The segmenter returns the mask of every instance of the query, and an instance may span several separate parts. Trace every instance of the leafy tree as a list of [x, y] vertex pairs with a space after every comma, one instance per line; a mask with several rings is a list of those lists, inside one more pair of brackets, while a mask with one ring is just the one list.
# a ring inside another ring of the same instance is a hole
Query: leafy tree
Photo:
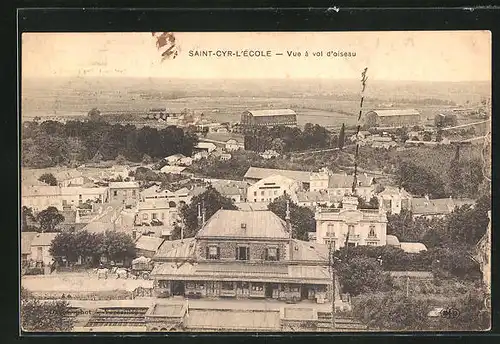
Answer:
[[99, 121], [102, 119], [100, 110], [99, 110], [96, 108], [92, 108], [88, 113], [88, 119], [91, 121]]
[[316, 230], [316, 224], [313, 211], [306, 207], [301, 207], [293, 202], [288, 195], [282, 195], [268, 205], [268, 209], [284, 220], [286, 216], [287, 201], [289, 202], [290, 216], [290, 222], [292, 229], [292, 237], [301, 240], [308, 241], [308, 233]]
[[426, 131], [423, 135], [423, 136], [422, 140], [425, 141], [429, 142], [430, 141], [432, 140], [432, 136], [431, 133], [427, 132]]
[[41, 232], [56, 232], [57, 225], [65, 220], [64, 215], [60, 214], [57, 208], [51, 206], [44, 210], [43, 210], [37, 214], [36, 219], [40, 226]]
[[432, 308], [429, 301], [410, 297], [406, 297], [403, 293], [379, 293], [377, 294], [366, 294], [354, 299], [353, 300], [353, 314], [372, 329], [395, 331], [418, 331], [429, 330], [430, 326], [429, 319], [427, 315]]
[[342, 150], [344, 146], [345, 142], [345, 126], [343, 123], [339, 134], [338, 140], [338, 144], [337, 145], [340, 150]]
[[115, 159], [115, 162], [120, 165], [125, 165], [127, 161], [127, 160], [123, 155], [119, 154]]
[[356, 257], [352, 257], [342, 261], [339, 265], [336, 270], [338, 273], [343, 290], [345, 292], [355, 296], [363, 293], [379, 291], [385, 291], [390, 290], [392, 283], [390, 275], [386, 273], [384, 273], [380, 264], [375, 258], [358, 256]]
[[49, 173], [43, 173], [38, 179], [38, 180], [47, 184], [51, 186], [57, 186], [58, 184], [57, 180], [53, 174]]
[[100, 243], [99, 249], [99, 253], [103, 256], [107, 257], [110, 261], [120, 261], [130, 259], [135, 257], [135, 244], [130, 236], [124, 233], [113, 231], [106, 231]]
[[202, 193], [193, 197], [189, 205], [183, 206], [180, 210], [180, 215], [185, 225], [184, 236], [186, 238], [195, 236], [200, 227], [198, 224], [198, 205], [204, 205], [205, 213], [205, 219], [207, 220], [215, 214], [219, 209], [236, 210], [238, 209], [233, 203], [231, 199], [223, 196], [214, 188], [210, 184], [206, 190]]
[[21, 227], [22, 231], [30, 231], [37, 230], [35, 227], [28, 224], [28, 221], [35, 222], [36, 220], [34, 215], [32, 209], [25, 206], [22, 206], [21, 213]]
[[399, 214], [388, 214], [387, 217], [388, 222], [387, 225], [387, 234], [394, 235], [401, 241], [406, 242], [415, 242], [419, 240], [419, 233], [415, 233], [414, 228], [414, 224], [412, 212], [406, 209], [402, 209]]
[[399, 187], [403, 187], [412, 194], [421, 196], [428, 195], [432, 198], [437, 198], [444, 197], [445, 195], [444, 183], [440, 178], [422, 166], [420, 166], [415, 163], [408, 161], [400, 161], [398, 164], [396, 174], [396, 182]]
[[72, 317], [70, 317], [70, 304], [66, 301], [54, 301], [42, 302], [34, 298], [29, 298], [21, 299], [21, 308], [20, 312], [21, 318], [21, 326], [24, 331], [29, 332], [68, 332], [72, 330], [74, 325], [74, 321]]

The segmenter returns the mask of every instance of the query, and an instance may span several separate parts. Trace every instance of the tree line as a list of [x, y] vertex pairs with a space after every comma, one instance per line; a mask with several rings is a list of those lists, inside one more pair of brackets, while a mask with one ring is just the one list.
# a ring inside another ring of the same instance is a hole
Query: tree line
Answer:
[[244, 131], [244, 141], [245, 149], [258, 152], [262, 152], [266, 150], [274, 150], [279, 153], [299, 151], [304, 151], [310, 149], [332, 148], [338, 146], [338, 137], [320, 125], [308, 123], [303, 128], [282, 126], [252, 128]]
[[52, 241], [49, 251], [59, 264], [64, 264], [71, 265], [75, 263], [80, 259], [91, 266], [97, 266], [103, 256], [109, 261], [126, 261], [134, 258], [136, 254], [135, 248], [135, 244], [130, 236], [124, 233], [113, 231], [107, 231], [103, 233], [92, 233], [85, 230], [80, 231], [61, 232]]
[[121, 155], [128, 160], [134, 162], [140, 162], [146, 155], [152, 158], [161, 158], [178, 153], [190, 156], [198, 139], [195, 133], [175, 126], [169, 126], [159, 130], [155, 128], [147, 127], [138, 128], [134, 125], [110, 124], [104, 121], [89, 117], [89, 121], [70, 121], [63, 123], [55, 121], [33, 122], [23, 122], [22, 136], [21, 159], [23, 167], [43, 168], [67, 164], [83, 163], [95, 160], [112, 160]]

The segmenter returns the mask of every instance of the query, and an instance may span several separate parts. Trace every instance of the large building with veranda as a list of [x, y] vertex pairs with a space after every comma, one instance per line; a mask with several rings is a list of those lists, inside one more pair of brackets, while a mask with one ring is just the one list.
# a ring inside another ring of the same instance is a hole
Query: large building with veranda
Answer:
[[268, 110], [248, 110], [244, 112], [241, 116], [241, 125], [245, 127], [274, 126], [278, 125], [295, 126], [297, 125], [297, 115], [295, 111], [290, 109], [270, 109]]

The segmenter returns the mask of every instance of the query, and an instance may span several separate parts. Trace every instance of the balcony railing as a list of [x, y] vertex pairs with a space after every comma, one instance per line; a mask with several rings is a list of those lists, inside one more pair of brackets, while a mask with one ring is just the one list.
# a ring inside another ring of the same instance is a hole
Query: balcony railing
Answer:
[[[352, 240], [358, 240], [360, 239], [360, 235], [358, 234], [349, 234], [349, 239]], [[347, 238], [347, 234], [344, 234], [343, 237], [346, 238]]]

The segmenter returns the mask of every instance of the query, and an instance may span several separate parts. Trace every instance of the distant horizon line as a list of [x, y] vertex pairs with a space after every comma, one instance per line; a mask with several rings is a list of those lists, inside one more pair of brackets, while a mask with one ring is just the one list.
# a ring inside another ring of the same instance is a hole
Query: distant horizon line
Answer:
[[[336, 79], [332, 78], [310, 77], [284, 78], [273, 77], [261, 78], [248, 78], [242, 77], [238, 78], [228, 77], [230, 78], [216, 77], [211, 78], [207, 77], [194, 78], [190, 77], [173, 77], [151, 76], [111, 76], [107, 75], [99, 76], [86, 76], [84, 77], [76, 75], [77, 76], [29, 76], [21, 77], [21, 79], [52, 79], [75, 78], [87, 79], [92, 78], [112, 78], [117, 79], [121, 78], [138, 79], [153, 79], [185, 80], [243, 80], [248, 81], [271, 80], [285, 80], [289, 81], [298, 80], [312, 80], [335, 81], [359, 81], [359, 78], [340, 78]], [[464, 83], [468, 82], [479, 83], [491, 83], [492, 79], [486, 80], [411, 80], [377, 79], [372, 79], [371, 82], [428, 82], [451, 83]]]

